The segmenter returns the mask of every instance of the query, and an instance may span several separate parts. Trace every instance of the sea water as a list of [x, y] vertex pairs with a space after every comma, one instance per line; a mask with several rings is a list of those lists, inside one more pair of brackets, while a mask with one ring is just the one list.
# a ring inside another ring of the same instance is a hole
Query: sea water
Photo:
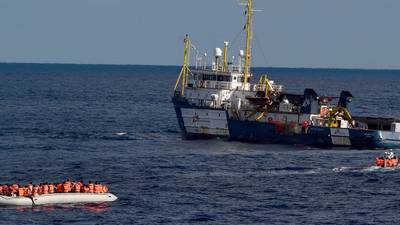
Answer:
[[[0, 64], [0, 167], [2, 183], [53, 182], [69, 179], [79, 179], [100, 181], [108, 185], [111, 192], [120, 198], [112, 204], [88, 205], [72, 205], [18, 208], [0, 208], [0, 224], [252, 224], [399, 224], [398, 213], [400, 209], [400, 170], [375, 168], [373, 159], [383, 151], [375, 150], [348, 150], [342, 149], [322, 150], [303, 146], [263, 145], [217, 140], [183, 141], [171, 101], [172, 88], [180, 67], [35, 64]], [[277, 83], [284, 85], [286, 91], [301, 94], [305, 88], [314, 88], [319, 95], [337, 97], [342, 89], [352, 91], [354, 98], [351, 107], [352, 114], [378, 116], [400, 116], [400, 71], [361, 70], [256, 68], [254, 73], [267, 75]]]

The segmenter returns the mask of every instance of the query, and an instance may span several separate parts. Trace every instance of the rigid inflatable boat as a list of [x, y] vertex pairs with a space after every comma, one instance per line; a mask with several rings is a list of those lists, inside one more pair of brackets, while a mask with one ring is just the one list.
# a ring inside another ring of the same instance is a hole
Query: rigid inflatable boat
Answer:
[[390, 151], [389, 152], [385, 152], [385, 154], [376, 158], [375, 161], [376, 166], [381, 167], [397, 167], [399, 163], [399, 159], [398, 156], [395, 155], [394, 152]]
[[399, 161], [398, 157], [391, 158], [389, 159], [390, 158], [381, 157], [377, 157], [375, 161], [376, 165], [376, 166], [381, 167], [394, 167], [398, 166]]
[[34, 206], [38, 205], [59, 204], [66, 204], [87, 203], [91, 203], [112, 202], [118, 199], [116, 196], [110, 193], [103, 193], [99, 194], [89, 193], [54, 193], [52, 194], [46, 194], [42, 195], [25, 197], [13, 196], [8, 196], [0, 195], [0, 206]]

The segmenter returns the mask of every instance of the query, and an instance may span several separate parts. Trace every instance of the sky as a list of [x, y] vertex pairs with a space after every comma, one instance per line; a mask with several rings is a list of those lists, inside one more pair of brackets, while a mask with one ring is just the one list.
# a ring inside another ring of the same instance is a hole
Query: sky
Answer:
[[[245, 21], [244, 8], [235, 0], [0, 0], [0, 62], [57, 63], [165, 65], [181, 65], [183, 56], [183, 36], [189, 34], [198, 51], [212, 55], [215, 47], [222, 47], [224, 41], [231, 41], [229, 53], [235, 56], [244, 44], [243, 26]], [[255, 0], [255, 15], [252, 65], [262, 67], [353, 68], [400, 69], [400, 30], [398, 24], [400, 20], [400, 0]]]

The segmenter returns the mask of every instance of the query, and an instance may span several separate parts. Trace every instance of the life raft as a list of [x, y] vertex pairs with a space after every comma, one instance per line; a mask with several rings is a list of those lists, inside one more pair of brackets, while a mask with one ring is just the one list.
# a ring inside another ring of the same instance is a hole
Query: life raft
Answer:
[[51, 194], [46, 194], [35, 196], [24, 197], [14, 196], [8, 196], [0, 195], [0, 206], [34, 206], [39, 205], [60, 204], [68, 204], [89, 203], [93, 203], [112, 202], [117, 200], [118, 198], [114, 195], [110, 193], [103, 193], [99, 194], [95, 193], [55, 193]]
[[399, 158], [397, 157], [392, 158], [388, 159], [390, 158], [381, 157], [377, 157], [375, 160], [376, 166], [381, 167], [394, 167], [398, 166], [399, 160]]

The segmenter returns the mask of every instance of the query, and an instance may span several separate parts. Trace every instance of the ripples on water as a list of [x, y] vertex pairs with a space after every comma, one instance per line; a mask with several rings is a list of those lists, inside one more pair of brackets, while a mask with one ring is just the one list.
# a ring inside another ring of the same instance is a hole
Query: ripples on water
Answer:
[[[57, 206], [26, 208], [0, 208], [0, 218], [8, 224], [56, 224], [60, 223], [81, 224], [155, 224], [159, 223], [196, 224], [398, 224], [400, 175], [398, 169], [382, 169], [373, 167], [376, 151], [321, 150], [299, 146], [263, 145], [227, 142], [221, 140], [193, 141], [182, 141], [170, 100], [171, 88], [180, 69], [172, 67], [106, 66], [45, 65], [0, 64], [0, 118], [1, 182], [58, 181], [68, 178], [75, 179], [94, 179], [109, 184], [111, 191], [121, 198], [111, 205]], [[318, 93], [326, 95], [338, 95], [341, 90], [351, 90], [354, 96], [353, 111], [361, 114], [399, 116], [400, 109], [398, 88], [400, 84], [399, 72], [383, 71], [280, 69], [256, 70], [267, 74], [277, 82], [286, 85], [286, 90], [301, 93], [305, 87], [314, 87]]]

